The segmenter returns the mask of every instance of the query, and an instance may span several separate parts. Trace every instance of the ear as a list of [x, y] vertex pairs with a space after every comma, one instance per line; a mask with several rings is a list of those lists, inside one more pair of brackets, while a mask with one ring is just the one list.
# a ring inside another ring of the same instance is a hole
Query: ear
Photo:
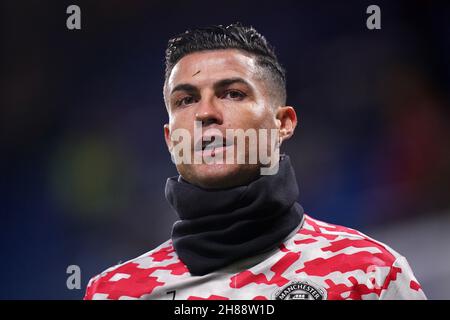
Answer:
[[166, 144], [169, 151], [170, 153], [172, 150], [173, 146], [172, 141], [170, 137], [170, 131], [169, 124], [165, 124], [164, 127], [164, 135]]
[[276, 119], [277, 119], [279, 124], [280, 140], [280, 144], [285, 140], [289, 139], [293, 134], [297, 125], [297, 116], [295, 111], [293, 107], [289, 106], [284, 106], [278, 108], [276, 115]]

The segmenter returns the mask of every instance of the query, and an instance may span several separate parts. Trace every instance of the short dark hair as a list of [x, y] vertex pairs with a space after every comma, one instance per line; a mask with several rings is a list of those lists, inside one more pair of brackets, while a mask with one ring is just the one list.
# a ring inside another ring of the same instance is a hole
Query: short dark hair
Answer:
[[286, 76], [285, 71], [279, 62], [273, 48], [264, 37], [252, 27], [244, 26], [238, 22], [225, 27], [221, 25], [214, 25], [202, 28], [192, 29], [170, 39], [166, 51], [166, 65], [165, 76], [166, 82], [173, 68], [178, 61], [185, 56], [192, 53], [201, 51], [227, 49], [238, 49], [249, 53], [255, 56], [257, 65], [263, 68], [269, 75], [268, 79], [272, 81], [273, 94], [278, 98], [277, 103], [284, 105], [286, 102]]

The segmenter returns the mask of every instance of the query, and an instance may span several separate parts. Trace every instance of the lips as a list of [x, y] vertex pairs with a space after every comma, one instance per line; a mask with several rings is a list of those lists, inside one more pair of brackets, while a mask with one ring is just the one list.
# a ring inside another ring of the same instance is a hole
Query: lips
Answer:
[[232, 145], [233, 145], [233, 141], [228, 141], [224, 138], [220, 139], [217, 138], [217, 136], [204, 136], [196, 142], [194, 147], [194, 151], [205, 151], [228, 147]]

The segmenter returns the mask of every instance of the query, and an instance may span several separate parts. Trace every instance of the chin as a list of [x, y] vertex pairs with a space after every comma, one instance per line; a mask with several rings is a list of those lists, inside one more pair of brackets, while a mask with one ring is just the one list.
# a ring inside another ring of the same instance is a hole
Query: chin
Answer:
[[259, 174], [259, 167], [256, 165], [230, 164], [199, 164], [197, 165], [189, 165], [189, 168], [179, 168], [179, 171], [183, 178], [193, 184], [204, 188], [211, 189], [228, 188], [246, 184], [255, 178], [256, 175]]

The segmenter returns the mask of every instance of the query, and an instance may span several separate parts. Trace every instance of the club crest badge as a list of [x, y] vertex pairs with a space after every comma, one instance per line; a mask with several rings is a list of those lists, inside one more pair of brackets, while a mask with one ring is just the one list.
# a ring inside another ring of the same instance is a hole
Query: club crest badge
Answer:
[[326, 300], [327, 296], [326, 290], [318, 285], [310, 281], [293, 281], [286, 285], [282, 288], [276, 291], [273, 296], [274, 300]]

